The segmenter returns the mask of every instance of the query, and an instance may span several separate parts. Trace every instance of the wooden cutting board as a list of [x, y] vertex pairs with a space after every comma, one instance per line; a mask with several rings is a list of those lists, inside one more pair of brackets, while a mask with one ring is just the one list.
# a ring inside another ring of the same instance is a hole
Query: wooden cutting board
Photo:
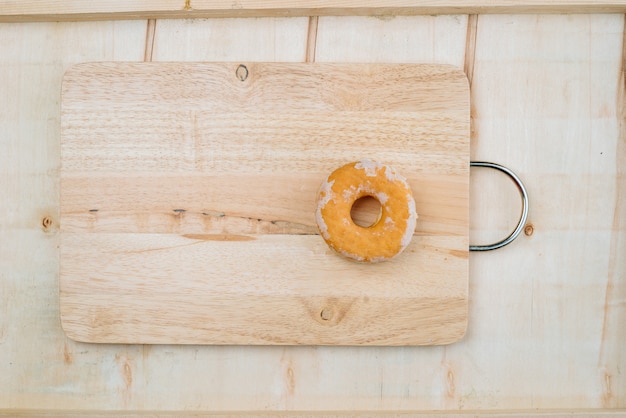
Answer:
[[[455, 67], [438, 65], [251, 63], [91, 63], [72, 67], [64, 77], [62, 92], [62, 128], [60, 296], [62, 326], [71, 339], [104, 343], [398, 345], [448, 344], [461, 338], [466, 330], [468, 305], [469, 91], [465, 75]], [[365, 157], [391, 165], [410, 180], [419, 217], [414, 237], [406, 251], [391, 261], [369, 266], [338, 257], [317, 233], [314, 216], [316, 191], [329, 172], [342, 165]]]

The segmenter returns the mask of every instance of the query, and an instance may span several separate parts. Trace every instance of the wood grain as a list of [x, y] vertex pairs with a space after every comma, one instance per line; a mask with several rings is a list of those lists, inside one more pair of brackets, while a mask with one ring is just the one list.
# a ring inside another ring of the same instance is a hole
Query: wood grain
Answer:
[[[475, 323], [473, 330], [483, 336], [508, 334], [513, 338], [494, 350], [511, 349], [516, 362], [485, 356], [478, 367], [490, 374], [503, 371], [521, 377], [526, 383], [517, 385], [518, 397], [533, 398], [532, 405], [546, 409], [558, 397], [565, 404], [583, 404], [585, 398], [603, 407], [617, 407], [625, 403], [624, 379], [619, 378], [623, 355], [610, 355], [613, 361], [606, 363], [600, 360], [600, 349], [622, 351], [626, 328], [613, 329], [612, 337], [603, 334], [603, 316], [624, 318], [625, 303], [605, 303], [606, 284], [615, 277], [609, 271], [610, 259], [623, 253], [623, 247], [610, 245], [613, 237], [626, 234], [624, 226], [615, 226], [614, 219], [623, 219], [624, 212], [619, 210], [619, 190], [624, 188], [618, 170], [624, 157], [618, 146], [620, 122], [616, 113], [621, 63], [623, 16], [518, 16], [510, 17], [480, 16], [477, 27], [475, 59], [472, 86], [474, 139], [471, 150], [472, 159], [489, 158], [505, 162], [524, 179], [533, 200], [526, 234], [513, 245], [488, 257], [475, 257], [470, 264], [471, 292], [470, 317], [487, 309], [499, 312], [490, 324]], [[498, 182], [492, 173], [477, 170], [471, 174], [472, 218], [470, 238], [472, 242], [488, 242], [495, 236], [506, 234], [519, 211], [519, 197], [515, 190]], [[529, 363], [546, 365], [547, 370], [527, 369]], [[624, 301], [626, 290], [623, 280], [618, 292]], [[499, 195], [497, 214], [490, 196]], [[576, 379], [568, 370], [569, 364], [576, 364]], [[537, 385], [539, 375], [553, 384]], [[595, 52], [599, 48], [611, 53], [600, 57]], [[586, 346], [580, 351], [569, 351], [576, 345]], [[507, 39], [517, 39], [513, 49]], [[587, 397], [580, 394], [593, 391], [595, 395]], [[586, 374], [589, 379], [577, 380]]]
[[75, 411], [71, 410], [49, 411], [27, 410], [0, 410], [0, 417], [25, 418], [50, 418], [54, 417], [71, 418], [77, 417], [100, 418], [118, 417], [123, 418], [185, 418], [189, 417], [198, 418], [203, 417], [218, 418], [269, 417], [292, 418], [348, 418], [352, 417], [399, 418], [443, 417], [448, 418], [524, 418], [528, 417], [549, 418], [594, 418], [598, 417], [619, 418], [626, 416], [626, 410], [564, 410], [545, 412], [540, 412], [533, 410], [503, 411], [462, 411], [446, 413], [420, 412], [406, 411], [384, 412], [372, 410], [368, 411], [324, 412], [311, 411], [291, 412], [272, 412], [262, 411], [215, 413], [203, 413], [183, 411], [169, 412], [158, 411], [138, 412], [126, 412], [122, 411], [108, 412], [85, 410]]
[[[428, 65], [267, 64], [99, 63], [76, 66], [65, 74], [62, 92], [61, 253], [61, 318], [67, 334], [80, 341], [130, 343], [416, 345], [449, 343], [463, 336], [467, 319], [469, 112], [467, 79], [455, 67]], [[335, 168], [363, 157], [389, 163], [410, 180], [420, 218], [414, 242], [399, 259], [376, 266], [353, 264], [333, 254], [317, 234], [314, 217], [315, 197], [322, 180]], [[175, 318], [157, 314], [166, 304]]]
[[317, 236], [269, 235], [195, 235], [63, 233], [61, 240], [61, 317], [68, 336], [78, 341], [115, 343], [228, 344], [385, 345], [446, 344], [457, 339], [465, 333], [467, 302], [467, 282], [458, 274], [458, 265], [467, 263], [467, 246], [455, 238], [422, 237], [411, 244], [397, 265], [358, 265], [335, 256]]
[[234, 3], [229, 0], [153, 0], [141, 2], [132, 2], [117, 0], [104, 0], [85, 2], [75, 2], [67, 0], [54, 2], [7, 0], [1, 0], [0, 5], [0, 21], [12, 21], [16, 22], [37, 21], [132, 19], [233, 17], [251, 17], [270, 16], [274, 17], [299, 16], [356, 15], [376, 16], [387, 15], [475, 14], [483, 13], [623, 13], [626, 9], [626, 2], [622, 0], [502, 0], [495, 1], [481, 0], [464, 1], [460, 0], [433, 0], [429, 1], [407, 0], [369, 0], [365, 1], [345, 0], [338, 1], [322, 0], [299, 0], [287, 2], [272, 0], [242, 0]]

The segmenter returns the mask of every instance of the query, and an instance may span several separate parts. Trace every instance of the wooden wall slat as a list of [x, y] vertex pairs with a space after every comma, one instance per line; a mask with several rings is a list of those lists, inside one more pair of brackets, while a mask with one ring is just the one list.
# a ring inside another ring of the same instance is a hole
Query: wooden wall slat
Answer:
[[0, 21], [46, 21], [177, 18], [299, 16], [362, 15], [407, 15], [505, 13], [620, 13], [626, 10], [626, 0], [467, 0], [363, 0], [294, 0], [287, 2], [272, 0], [179, 0], [172, 1], [164, 0], [137, 1], [101, 0], [82, 2], [66, 0], [51, 2], [36, 0], [0, 0]]
[[[619, 197], [625, 185], [620, 172], [624, 157], [617, 110], [623, 100], [620, 96], [621, 52], [624, 23], [621, 16], [588, 16], [479, 16], [472, 92], [474, 136], [471, 151], [472, 159], [504, 161], [525, 180], [532, 199], [527, 235], [492, 259], [485, 254], [477, 254], [470, 264], [475, 309], [489, 309], [499, 320], [474, 323], [475, 337], [484, 340], [489, 335], [510, 335], [486, 351], [487, 359], [476, 364], [490, 376], [504, 372], [518, 376], [517, 395], [537, 408], [556, 406], [591, 404], [608, 408], [626, 403], [625, 380], [619, 377], [625, 360], [623, 342], [626, 338], [626, 327], [607, 326], [605, 318], [625, 318], [626, 285], [623, 266], [619, 272], [611, 272], [611, 259], [623, 259], [624, 247], [616, 244], [616, 237], [624, 238], [626, 213]], [[514, 222], [495, 213], [519, 214], [519, 198], [513, 189], [508, 197], [502, 194], [503, 187], [495, 186], [493, 173], [474, 171], [472, 177], [471, 196], [477, 196], [472, 218], [474, 241], [489, 240], [488, 231], [498, 231], [503, 236]], [[495, 360], [494, 353], [507, 351], [514, 360]], [[607, 288], [614, 292], [606, 304]], [[493, 196], [498, 202], [489, 201], [485, 196]], [[612, 356], [600, 355], [604, 350]]]
[[[58, 246], [60, 138], [60, 93], [63, 73], [73, 64], [84, 61], [121, 60], [139, 61], [143, 59], [146, 29], [146, 21], [125, 21], [121, 22], [103, 22], [8, 24], [0, 25], [0, 114], [0, 227], [2, 238], [0, 242], [0, 408], [87, 408], [96, 393], [116, 384], [115, 379], [103, 378], [115, 363], [115, 354], [105, 355], [112, 347], [78, 346], [67, 340], [60, 326], [59, 315]], [[93, 393], [84, 397], [78, 393]]]
[[308, 28], [308, 17], [292, 18], [234, 19], [213, 19], [204, 21], [192, 20], [157, 20], [152, 61], [251, 61], [284, 62], [301, 62], [305, 60]]
[[316, 62], [364, 62], [427, 63], [450, 64], [463, 69], [467, 19], [467, 15], [445, 15], [443, 16], [415, 16], [369, 17], [354, 16], [338, 17], [320, 17], [318, 21], [316, 55]]
[[113, 418], [199, 418], [203, 417], [212, 418], [244, 418], [248, 417], [267, 418], [273, 417], [286, 418], [354, 418], [366, 417], [379, 418], [420, 418], [431, 417], [454, 418], [525, 418], [529, 417], [538, 418], [620, 418], [626, 417], [626, 410], [574, 410], [539, 412], [535, 411], [496, 411], [492, 412], [468, 411], [449, 413], [417, 412], [404, 411], [390, 412], [368, 411], [324, 412], [309, 411], [303, 412], [272, 412], [262, 411], [215, 413], [206, 413], [189, 411], [167, 412], [149, 411], [145, 412], [103, 411], [90, 411], [86, 410], [76, 411], [69, 410], [55, 411], [20, 410], [0, 410], [0, 417], [23, 418]]

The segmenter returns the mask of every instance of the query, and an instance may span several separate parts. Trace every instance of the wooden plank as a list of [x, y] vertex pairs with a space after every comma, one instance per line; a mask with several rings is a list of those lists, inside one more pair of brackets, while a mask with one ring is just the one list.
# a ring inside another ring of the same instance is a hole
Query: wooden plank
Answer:
[[211, 19], [206, 21], [184, 20], [158, 20], [158, 29], [155, 34], [153, 61], [176, 61], [180, 62], [191, 61], [248, 61], [271, 62], [303, 62], [306, 52], [308, 18], [282, 18], [278, 17], [262, 19]]
[[623, 13], [626, 9], [626, 0], [500, 0], [496, 1], [478, 0], [465, 1], [459, 0], [368, 0], [364, 1], [346, 0], [337, 1], [325, 0], [304, 0], [285, 2], [270, 0], [243, 0], [235, 2], [228, 0], [182, 0], [170, 1], [164, 0], [138, 1], [104, 0], [85, 2], [68, 1], [46, 2], [39, 0], [22, 1], [18, 0], [1, 0], [0, 5], [0, 21], [45, 21], [180, 18], [298, 16], [362, 15], [370, 16], [393, 15], [469, 14], [502, 13]]
[[[623, 406], [626, 401], [626, 388], [620, 374], [625, 360], [623, 346], [626, 328], [605, 327], [605, 316], [624, 318], [626, 306], [616, 300], [626, 298], [626, 285], [610, 272], [610, 261], [614, 256], [623, 259], [624, 249], [611, 241], [626, 234], [623, 221], [625, 213], [619, 206], [619, 190], [624, 188], [624, 178], [618, 172], [624, 157], [619, 145], [619, 121], [616, 111], [619, 99], [623, 16], [482, 16], [478, 17], [472, 83], [473, 122], [472, 159], [500, 161], [518, 172], [530, 191], [531, 211], [525, 235], [511, 246], [492, 254], [476, 254], [470, 262], [472, 302], [469, 315], [476, 318], [488, 310], [496, 314], [493, 321], [470, 323], [470, 329], [484, 339], [497, 336], [504, 339], [484, 352], [480, 357], [472, 356], [475, 367], [489, 375], [505, 372], [518, 377], [514, 396], [524, 404], [539, 408], [592, 404], [607, 408]], [[471, 196], [476, 196], [471, 213], [471, 241], [482, 243], [506, 234], [514, 224], [520, 206], [518, 193], [496, 173], [477, 170], [472, 172]], [[605, 295], [612, 280], [615, 285], [611, 303], [605, 303]], [[509, 360], [495, 353], [510, 352]], [[602, 349], [614, 354], [600, 357]], [[569, 367], [575, 363], [576, 373]]]
[[[139, 64], [98, 63], [78, 65], [65, 74], [62, 96], [61, 249], [61, 317], [66, 333], [78, 341], [120, 343], [415, 345], [451, 343], [465, 332], [467, 301], [469, 134], [469, 91], [464, 73], [449, 65], [280, 64], [245, 63], [245, 81], [238, 72], [244, 64], [161, 63]], [[420, 218], [413, 244], [399, 258], [373, 266], [349, 262], [333, 253], [317, 234], [314, 215], [316, 193], [325, 177], [335, 168], [364, 157], [388, 163], [405, 176], [413, 189]], [[321, 312], [332, 313], [332, 318], [320, 318]], [[167, 304], [170, 314], [158, 315]]]
[[350, 17], [319, 17], [317, 28], [316, 62], [360, 62], [433, 63], [453, 65], [463, 69], [467, 16], [401, 16], [384, 18]]
[[117, 417], [122, 418], [173, 418], [200, 417], [223, 418], [255, 417], [266, 418], [272, 417], [291, 418], [339, 418], [362, 417], [387, 418], [416, 418], [427, 417], [462, 418], [470, 417], [475, 418], [524, 418], [529, 417], [552, 418], [591, 418], [600, 417], [621, 418], [626, 416], [626, 410], [568, 410], [543, 412], [534, 410], [520, 411], [465, 411], [436, 413], [432, 412], [394, 411], [396, 412], [363, 411], [329, 412], [324, 411], [288, 412], [273, 412], [261, 411], [217, 413], [204, 413], [184, 411], [170, 412], [160, 411], [138, 412], [130, 412], [116, 411], [110, 412], [81, 410], [77, 411], [70, 410], [56, 411], [16, 410], [0, 410], [0, 417], [14, 417], [42, 418], [63, 417], [72, 418], [76, 417], [99, 418]]
[[[146, 28], [146, 21], [120, 22], [9, 24], [0, 24], [0, 91], [0, 128], [1, 134], [0, 173], [0, 229], [4, 238], [0, 242], [0, 360], [0, 408], [45, 408], [77, 406], [70, 393], [88, 392], [95, 387], [88, 382], [99, 374], [98, 362], [107, 362], [105, 351], [91, 348], [77, 349], [90, 354], [92, 367], [76, 367], [64, 336], [59, 321], [58, 282], [59, 205], [60, 121], [60, 92], [63, 73], [73, 64], [84, 61], [114, 60], [139, 61], [143, 59]], [[109, 354], [108, 359], [115, 359], [115, 354]], [[65, 386], [66, 392], [56, 389]]]

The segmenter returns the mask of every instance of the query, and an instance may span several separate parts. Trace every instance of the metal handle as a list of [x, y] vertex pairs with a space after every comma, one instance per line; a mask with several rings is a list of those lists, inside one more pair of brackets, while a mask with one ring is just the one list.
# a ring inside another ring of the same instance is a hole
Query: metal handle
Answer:
[[469, 250], [472, 251], [488, 251], [498, 249], [507, 245], [517, 238], [521, 232], [527, 220], [529, 203], [528, 196], [525, 186], [516, 174], [506, 167], [491, 162], [474, 161], [470, 162], [470, 167], [485, 167], [498, 170], [508, 175], [516, 185], [520, 193], [522, 200], [522, 210], [520, 219], [516, 227], [510, 235], [502, 240], [493, 244], [487, 245], [470, 245]]

